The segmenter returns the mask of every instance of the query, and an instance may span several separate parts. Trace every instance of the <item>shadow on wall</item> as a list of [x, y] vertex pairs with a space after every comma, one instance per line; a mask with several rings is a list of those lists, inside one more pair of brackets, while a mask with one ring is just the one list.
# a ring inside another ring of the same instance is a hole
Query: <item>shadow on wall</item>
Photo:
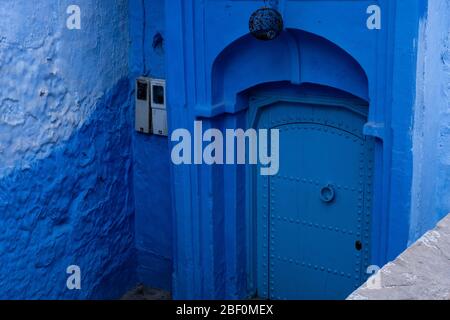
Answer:
[[[98, 101], [89, 119], [62, 145], [54, 149], [47, 158], [34, 161], [26, 169], [17, 169], [0, 179], [0, 210], [2, 217], [0, 225], [0, 299], [95, 299], [118, 298], [136, 283], [135, 273], [136, 261], [134, 249], [134, 211], [132, 187], [131, 120], [128, 79], [122, 79]], [[68, 290], [66, 286], [66, 268], [71, 265], [78, 265], [81, 269], [81, 290]]]

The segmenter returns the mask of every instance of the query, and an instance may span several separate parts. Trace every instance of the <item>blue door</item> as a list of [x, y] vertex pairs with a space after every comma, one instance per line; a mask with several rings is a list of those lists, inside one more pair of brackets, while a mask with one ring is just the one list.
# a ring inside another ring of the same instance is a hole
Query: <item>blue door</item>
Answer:
[[[373, 152], [373, 141], [361, 132], [366, 121], [367, 106], [359, 106], [342, 100], [324, 99], [290, 99], [275, 100], [259, 107], [258, 128], [276, 128], [280, 130], [280, 169], [278, 175], [269, 177], [260, 176], [256, 169], [256, 197], [258, 294], [261, 298], [274, 299], [344, 299], [366, 280], [366, 271], [370, 258], [370, 246]], [[259, 101], [254, 97], [251, 101]]]

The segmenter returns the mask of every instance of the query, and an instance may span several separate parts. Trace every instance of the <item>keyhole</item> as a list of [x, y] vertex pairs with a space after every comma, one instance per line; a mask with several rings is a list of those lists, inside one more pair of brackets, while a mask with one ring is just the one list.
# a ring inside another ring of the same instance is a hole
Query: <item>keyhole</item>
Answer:
[[356, 241], [355, 246], [356, 250], [361, 251], [363, 247], [362, 243], [360, 242], [362, 241]]

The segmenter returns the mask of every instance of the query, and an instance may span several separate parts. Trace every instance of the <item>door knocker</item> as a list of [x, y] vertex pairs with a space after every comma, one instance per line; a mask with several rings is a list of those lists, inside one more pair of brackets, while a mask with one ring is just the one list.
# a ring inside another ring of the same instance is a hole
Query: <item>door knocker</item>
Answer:
[[334, 186], [330, 184], [327, 185], [321, 189], [320, 194], [321, 200], [326, 203], [329, 203], [333, 201], [335, 197], [335, 193]]

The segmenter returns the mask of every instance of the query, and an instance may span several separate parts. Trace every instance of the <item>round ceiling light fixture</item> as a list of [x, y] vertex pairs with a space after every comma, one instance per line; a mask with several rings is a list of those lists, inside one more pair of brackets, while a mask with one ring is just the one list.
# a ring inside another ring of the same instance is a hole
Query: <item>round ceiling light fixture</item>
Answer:
[[266, 41], [273, 40], [280, 35], [284, 28], [284, 24], [282, 15], [275, 9], [267, 7], [264, 7], [259, 9], [252, 14], [250, 18], [249, 24], [249, 28], [250, 32], [256, 39]]

